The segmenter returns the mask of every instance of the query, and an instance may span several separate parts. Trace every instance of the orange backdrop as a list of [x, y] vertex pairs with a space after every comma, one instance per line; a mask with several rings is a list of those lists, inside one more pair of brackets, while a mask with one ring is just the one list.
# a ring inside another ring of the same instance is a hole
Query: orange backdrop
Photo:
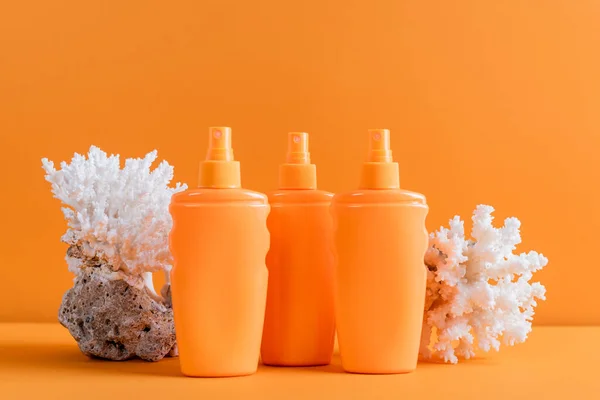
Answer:
[[498, 221], [513, 214], [522, 220], [523, 250], [536, 249], [549, 257], [551, 263], [537, 276], [548, 288], [548, 300], [538, 307], [537, 324], [600, 324], [600, 301], [595, 291], [600, 199], [598, 153], [600, 146], [600, 3], [596, 1], [377, 1], [114, 1], [99, 2], [22, 0], [0, 4], [0, 169], [2, 176], [0, 251], [3, 284], [0, 293], [0, 321], [55, 321], [62, 294], [72, 283], [63, 258], [66, 247], [58, 241], [66, 227], [57, 201], [51, 198], [49, 183], [44, 182], [40, 159], [69, 160], [74, 152], [86, 152], [91, 143], [123, 157], [141, 156], [154, 148], [176, 168], [176, 180], [196, 184], [198, 160], [205, 155], [207, 126], [226, 125], [233, 127], [235, 154], [242, 163], [243, 185], [263, 192], [276, 188], [278, 163], [284, 159], [286, 132], [300, 130], [310, 132], [313, 161], [318, 165], [320, 188], [338, 192], [356, 187], [366, 144], [367, 128], [390, 127], [395, 158], [400, 162], [402, 186], [426, 194], [430, 207], [428, 229], [436, 229], [457, 213], [467, 218], [479, 202], [496, 206]]

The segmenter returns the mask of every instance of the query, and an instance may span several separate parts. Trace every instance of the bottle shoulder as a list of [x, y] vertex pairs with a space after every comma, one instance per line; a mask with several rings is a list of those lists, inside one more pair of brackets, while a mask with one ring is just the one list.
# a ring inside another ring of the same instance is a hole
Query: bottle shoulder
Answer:
[[330, 203], [334, 195], [333, 193], [316, 189], [286, 189], [270, 192], [268, 195], [269, 204], [302, 204], [325, 203]]
[[268, 198], [266, 194], [242, 188], [228, 188], [224, 189], [206, 188], [193, 188], [174, 194], [171, 199], [171, 204], [175, 205], [179, 204], [186, 205], [213, 203], [240, 203], [256, 205], [268, 205]]
[[354, 204], [358, 205], [363, 204], [392, 203], [418, 205], [427, 206], [425, 195], [419, 193], [402, 189], [363, 189], [349, 192], [341, 193], [335, 195], [332, 201], [335, 204]]

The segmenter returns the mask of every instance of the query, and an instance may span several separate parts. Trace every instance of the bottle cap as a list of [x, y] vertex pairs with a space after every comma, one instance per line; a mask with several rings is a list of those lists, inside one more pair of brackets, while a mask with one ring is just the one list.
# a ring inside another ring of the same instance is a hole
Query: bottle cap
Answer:
[[211, 127], [209, 130], [209, 144], [206, 159], [200, 163], [199, 182], [199, 187], [216, 188], [241, 188], [240, 167], [239, 162], [234, 160], [232, 145], [232, 139], [231, 128], [227, 127]]
[[367, 159], [363, 166], [360, 189], [395, 189], [399, 188], [399, 167], [397, 163], [393, 161], [390, 140], [390, 131], [387, 129], [368, 129], [369, 142]]
[[284, 164], [280, 165], [279, 174], [279, 189], [316, 189], [316, 166], [310, 162], [309, 143], [309, 137], [308, 133], [302, 132], [292, 132], [288, 134], [288, 146], [286, 160]]

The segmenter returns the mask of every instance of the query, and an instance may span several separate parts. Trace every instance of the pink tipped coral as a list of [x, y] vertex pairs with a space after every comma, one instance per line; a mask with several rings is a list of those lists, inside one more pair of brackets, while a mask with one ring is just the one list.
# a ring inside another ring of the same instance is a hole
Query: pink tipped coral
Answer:
[[547, 265], [548, 259], [536, 252], [513, 254], [517, 244], [521, 243], [519, 219], [507, 218], [502, 228], [495, 228], [492, 224], [494, 207], [479, 204], [472, 216], [473, 226], [470, 239], [465, 237], [463, 221], [457, 216], [449, 221], [450, 229], [442, 227], [430, 235], [430, 246], [425, 256], [425, 263], [428, 269], [427, 290], [421, 348], [421, 356], [426, 359], [438, 359], [455, 364], [461, 358], [473, 358], [477, 349], [485, 351], [498, 350], [501, 344], [512, 345], [525, 341], [530, 330], [537, 300], [545, 300], [545, 288], [538, 282], [530, 283], [533, 273]]

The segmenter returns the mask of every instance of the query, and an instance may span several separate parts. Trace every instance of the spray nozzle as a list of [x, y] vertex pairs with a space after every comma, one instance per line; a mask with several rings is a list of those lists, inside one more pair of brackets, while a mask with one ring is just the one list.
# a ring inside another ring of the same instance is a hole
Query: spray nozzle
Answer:
[[286, 162], [280, 166], [279, 175], [279, 189], [316, 189], [316, 168], [314, 164], [311, 164], [309, 148], [309, 137], [308, 133], [302, 132], [292, 132], [288, 134], [288, 144]]
[[231, 128], [227, 127], [211, 127], [209, 130], [209, 143], [206, 160], [217, 161], [234, 161], [231, 136]]
[[200, 163], [199, 183], [199, 187], [214, 188], [239, 188], [241, 185], [239, 162], [234, 160], [232, 145], [232, 137], [231, 128], [227, 127], [210, 127], [209, 132], [208, 149], [206, 159]]
[[390, 131], [387, 129], [368, 129], [369, 139], [369, 143], [367, 159], [363, 166], [360, 189], [395, 189], [399, 188], [399, 165], [393, 161], [390, 143]]
[[287, 153], [286, 162], [292, 164], [310, 164], [309, 141], [308, 134], [304, 132], [292, 132], [288, 134], [288, 148]]
[[369, 162], [393, 162], [392, 153], [390, 143], [390, 131], [387, 129], [369, 129], [369, 148], [367, 160]]

